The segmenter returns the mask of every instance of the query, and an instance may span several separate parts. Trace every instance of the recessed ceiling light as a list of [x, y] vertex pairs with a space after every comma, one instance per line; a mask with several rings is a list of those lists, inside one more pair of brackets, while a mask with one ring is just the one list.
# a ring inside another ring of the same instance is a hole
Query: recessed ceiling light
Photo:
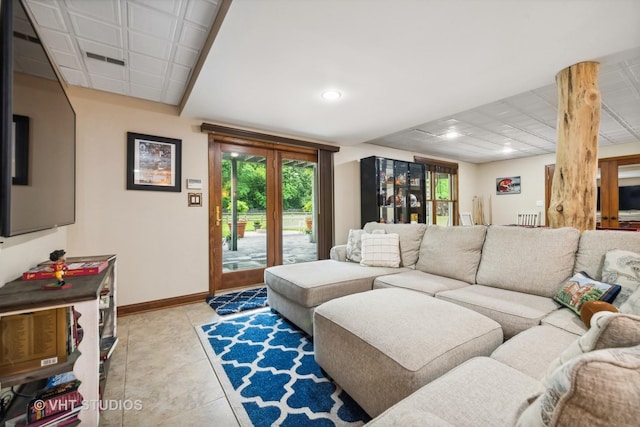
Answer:
[[342, 95], [339, 91], [335, 90], [327, 90], [322, 93], [321, 96], [324, 100], [330, 101], [334, 101], [339, 99]]
[[460, 135], [458, 132], [454, 131], [449, 131], [443, 136], [447, 139], [453, 139], [459, 137]]
[[505, 146], [502, 151], [502, 152], [506, 154], [509, 153], [513, 152], [514, 150], [515, 149]]

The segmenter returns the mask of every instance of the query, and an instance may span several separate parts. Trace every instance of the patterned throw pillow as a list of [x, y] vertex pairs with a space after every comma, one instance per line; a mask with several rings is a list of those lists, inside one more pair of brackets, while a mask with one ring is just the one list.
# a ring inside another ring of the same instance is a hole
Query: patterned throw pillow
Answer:
[[360, 264], [364, 266], [395, 267], [400, 267], [399, 235], [395, 233], [383, 234], [369, 234], [365, 233], [361, 235], [362, 245], [362, 251]]
[[640, 417], [640, 387], [636, 386], [640, 383], [640, 346], [593, 351], [570, 360], [554, 373], [547, 388], [520, 416], [516, 425], [518, 427], [585, 426], [636, 426]]
[[[361, 236], [366, 233], [368, 233], [361, 229], [350, 229], [349, 232], [346, 250], [346, 256], [347, 260], [353, 262], [360, 263], [361, 259]], [[372, 230], [372, 234], [384, 234], [385, 230], [381, 229], [376, 230]]]
[[608, 348], [630, 347], [640, 345], [640, 316], [626, 314], [607, 312], [597, 312], [592, 318], [591, 327], [587, 332], [574, 342], [557, 358], [549, 364], [544, 381], [546, 386], [550, 386], [550, 380], [559, 368], [565, 363], [577, 356], [596, 350]]
[[621, 287], [616, 284], [605, 283], [597, 281], [588, 276], [585, 272], [581, 272], [574, 275], [558, 292], [554, 298], [554, 300], [570, 309], [579, 315], [581, 306], [584, 302], [592, 300], [598, 300], [612, 303], [620, 291]]
[[602, 273], [603, 281], [619, 284], [622, 288], [613, 305], [617, 307], [620, 312], [629, 313], [640, 315], [640, 254], [628, 251], [616, 249], [606, 252]]

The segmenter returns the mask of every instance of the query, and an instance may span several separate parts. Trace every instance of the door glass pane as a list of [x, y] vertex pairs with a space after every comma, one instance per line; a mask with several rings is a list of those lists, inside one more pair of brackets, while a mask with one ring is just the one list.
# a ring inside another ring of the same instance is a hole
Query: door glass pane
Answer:
[[441, 173], [439, 172], [434, 174], [436, 179], [435, 186], [436, 199], [438, 200], [436, 206], [437, 224], [447, 226], [452, 224], [452, 217], [453, 213], [452, 204], [450, 201], [452, 197], [451, 190], [452, 187], [451, 182], [451, 175], [447, 173]]
[[266, 267], [266, 192], [266, 178], [265, 157], [246, 154], [224, 152], [222, 156], [222, 171], [223, 241], [223, 272]]
[[598, 167], [596, 179], [597, 179], [597, 195], [596, 218], [596, 226], [605, 226], [602, 224], [601, 213], [601, 205], [602, 207], [601, 199], [602, 195], [601, 188], [601, 169], [602, 168]]
[[298, 160], [282, 159], [282, 225], [283, 264], [288, 264], [317, 260], [317, 223], [312, 219], [316, 217], [316, 176], [317, 172], [316, 163]]
[[640, 164], [632, 164], [628, 165], [620, 165], [618, 168], [618, 215], [619, 227], [628, 228], [637, 228], [637, 224], [640, 220]]

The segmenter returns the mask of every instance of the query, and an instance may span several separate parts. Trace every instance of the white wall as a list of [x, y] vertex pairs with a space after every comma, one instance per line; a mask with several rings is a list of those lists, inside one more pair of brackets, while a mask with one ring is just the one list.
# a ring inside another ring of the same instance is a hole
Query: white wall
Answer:
[[[346, 244], [349, 229], [356, 229], [361, 227], [360, 218], [360, 168], [359, 159], [371, 156], [377, 156], [406, 161], [413, 161], [415, 155], [423, 157], [436, 158], [425, 154], [405, 151], [368, 144], [360, 144], [355, 146], [341, 147], [340, 151], [334, 154], [335, 231], [334, 240], [335, 244]], [[477, 165], [464, 162], [457, 162], [459, 166], [459, 198], [461, 211], [472, 211], [472, 198], [476, 193], [475, 178], [477, 171]], [[439, 159], [447, 161], [456, 162], [449, 159]]]
[[[536, 201], [545, 201], [545, 183], [544, 174], [546, 165], [555, 164], [555, 154], [545, 155], [505, 161], [486, 163], [477, 166], [477, 192], [483, 196], [485, 201], [485, 217], [488, 222], [495, 224], [512, 224], [516, 222], [518, 211], [541, 212], [543, 225], [546, 206], [537, 206]], [[640, 153], [640, 142], [627, 144], [599, 147], [599, 158], [615, 157]], [[495, 186], [497, 177], [521, 176], [521, 193], [496, 195]], [[491, 209], [491, 221], [488, 217], [489, 205]], [[491, 199], [490, 205], [487, 201]]]
[[[115, 253], [118, 257], [119, 305], [125, 305], [208, 291], [208, 196], [207, 135], [200, 132], [200, 122], [180, 118], [174, 107], [73, 87], [70, 93], [77, 117], [77, 222], [69, 228], [67, 256]], [[133, 132], [182, 139], [182, 193], [126, 190], [126, 162], [127, 132]], [[186, 178], [198, 178], [203, 180], [203, 207], [188, 207]]]

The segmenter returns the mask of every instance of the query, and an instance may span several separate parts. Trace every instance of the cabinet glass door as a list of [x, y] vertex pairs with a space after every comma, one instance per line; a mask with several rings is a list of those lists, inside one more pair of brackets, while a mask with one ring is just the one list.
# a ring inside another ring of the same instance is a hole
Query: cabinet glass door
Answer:
[[388, 159], [379, 158], [377, 159], [378, 171], [379, 191], [378, 191], [380, 206], [379, 205], [380, 212], [379, 213], [380, 221], [386, 223], [394, 223], [395, 221], [395, 179], [395, 175], [393, 161]]

